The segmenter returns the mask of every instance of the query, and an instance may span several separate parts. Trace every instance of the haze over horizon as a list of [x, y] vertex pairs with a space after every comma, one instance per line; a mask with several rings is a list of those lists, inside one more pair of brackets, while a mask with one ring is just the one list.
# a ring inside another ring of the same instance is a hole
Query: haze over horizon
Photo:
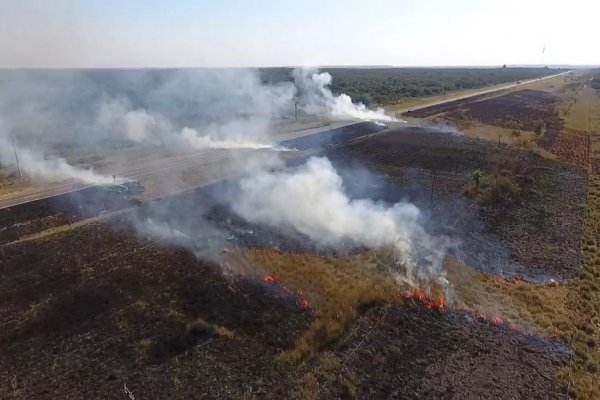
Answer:
[[137, 67], [213, 67], [333, 65], [456, 66], [533, 65], [548, 64], [591, 65], [600, 64], [600, 56], [591, 52], [588, 39], [594, 37], [594, 19], [600, 10], [600, 3], [584, 0], [574, 0], [566, 4], [549, 3], [541, 0], [524, 1], [508, 0], [503, 2], [464, 0], [452, 1], [432, 0], [419, 2], [384, 0], [372, 2], [334, 0], [322, 3], [315, 0], [300, 2], [281, 2], [273, 0], [259, 0], [251, 4], [238, 0], [224, 0], [217, 4], [184, 0], [168, 2], [134, 0], [123, 3], [115, 0], [98, 1], [57, 0], [50, 2], [38, 0], [3, 0], [0, 4], [0, 68]]

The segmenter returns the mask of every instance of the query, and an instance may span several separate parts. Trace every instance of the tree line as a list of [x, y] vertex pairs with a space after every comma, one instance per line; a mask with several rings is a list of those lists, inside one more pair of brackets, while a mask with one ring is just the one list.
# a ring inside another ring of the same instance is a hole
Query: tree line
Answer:
[[[331, 88], [335, 94], [346, 93], [354, 99], [368, 105], [381, 104], [393, 104], [405, 99], [443, 94], [449, 91], [464, 89], [480, 88], [486, 86], [522, 80], [534, 79], [560, 72], [562, 70], [546, 68], [508, 67], [490, 68], [387, 68], [321, 68], [320, 71], [329, 72], [332, 76], [333, 80]], [[291, 68], [265, 68], [260, 70], [264, 81], [273, 82], [291, 80]]]

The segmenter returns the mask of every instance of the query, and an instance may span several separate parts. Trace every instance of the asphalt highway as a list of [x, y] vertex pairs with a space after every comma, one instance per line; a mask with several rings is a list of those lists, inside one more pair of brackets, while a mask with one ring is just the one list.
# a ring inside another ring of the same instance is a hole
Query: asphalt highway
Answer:
[[[116, 175], [122, 180], [142, 180], [147, 177], [166, 171], [184, 170], [197, 166], [205, 167], [209, 170], [218, 170], [217, 165], [222, 164], [237, 150], [207, 149], [181, 154], [167, 155], [152, 153], [139, 157], [134, 157], [111, 169], [106, 168], [97, 172], [109, 175]], [[14, 206], [79, 190], [93, 185], [79, 183], [72, 180], [47, 183], [37, 186], [31, 190], [3, 196], [0, 200], [0, 209]], [[333, 130], [344, 127], [348, 127], [361, 123], [356, 121], [326, 122], [319, 123], [307, 129], [301, 124], [282, 125], [279, 129], [280, 133], [274, 136], [279, 144], [295, 143], [299, 138], [310, 137], [310, 143], [319, 143], [319, 136], [330, 137]], [[438, 105], [449, 102], [468, 98], [484, 94], [490, 94], [541, 80], [533, 79], [519, 83], [514, 83], [488, 89], [484, 89], [467, 95], [454, 97], [422, 105], [399, 111], [401, 113]], [[548, 76], [540, 79], [547, 79], [565, 74], [571, 71]]]
[[[218, 171], [218, 166], [223, 164], [235, 153], [241, 151], [238, 149], [205, 149], [182, 154], [175, 154], [165, 155], [153, 153], [124, 162], [121, 166], [113, 168], [104, 168], [96, 171], [104, 174], [118, 176], [117, 182], [131, 180], [143, 180], [148, 177], [170, 171], [184, 170], [194, 167], [199, 166], [211, 171]], [[0, 199], [0, 209], [12, 207], [17, 205], [68, 193], [93, 186], [92, 184], [83, 184], [73, 180], [45, 183], [27, 191], [5, 196]], [[282, 132], [274, 136], [279, 143], [309, 136], [324, 134], [338, 128], [347, 127], [360, 123], [356, 121], [344, 121], [319, 124], [319, 126], [303, 130], [301, 125], [292, 130], [281, 128]]]

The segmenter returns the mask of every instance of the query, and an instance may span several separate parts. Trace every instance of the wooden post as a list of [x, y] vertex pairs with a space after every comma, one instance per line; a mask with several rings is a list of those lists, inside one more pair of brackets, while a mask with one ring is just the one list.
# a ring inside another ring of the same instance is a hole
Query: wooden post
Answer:
[[434, 189], [435, 177], [433, 176], [431, 176], [432, 180], [431, 180], [430, 197], [430, 201], [432, 205], [433, 203], [433, 197]]
[[298, 104], [299, 103], [295, 102], [295, 122], [299, 121], [298, 120]]
[[22, 173], [21, 171], [20, 164], [16, 147], [15, 143], [13, 141], [13, 149], [17, 166], [18, 170], [19, 177], [22, 177]]

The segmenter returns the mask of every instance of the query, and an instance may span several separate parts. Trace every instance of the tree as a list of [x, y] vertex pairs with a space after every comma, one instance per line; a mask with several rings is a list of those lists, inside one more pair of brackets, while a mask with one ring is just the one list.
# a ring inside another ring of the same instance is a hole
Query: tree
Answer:
[[484, 173], [482, 170], [478, 169], [472, 173], [472, 178], [476, 187], [479, 187], [480, 183], [481, 183], [484, 177]]
[[546, 125], [544, 121], [543, 120], [539, 120], [535, 122], [534, 128], [534, 132], [540, 136], [546, 127]]

